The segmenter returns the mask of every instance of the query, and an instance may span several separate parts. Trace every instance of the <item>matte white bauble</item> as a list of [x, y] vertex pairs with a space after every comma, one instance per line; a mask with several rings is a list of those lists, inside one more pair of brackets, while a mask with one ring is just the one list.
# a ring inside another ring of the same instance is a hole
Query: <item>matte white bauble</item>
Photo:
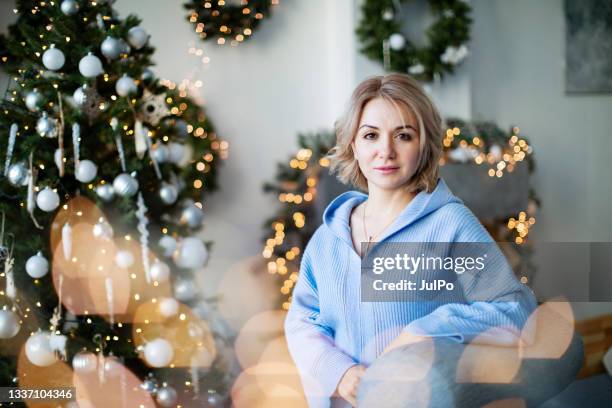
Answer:
[[47, 69], [54, 71], [61, 69], [64, 65], [65, 61], [65, 57], [63, 52], [57, 48], [55, 48], [55, 44], [51, 44], [50, 48], [46, 50], [43, 54], [42, 58], [43, 64]]
[[171, 343], [164, 339], [160, 338], [157, 338], [145, 344], [144, 350], [144, 354], [145, 360], [150, 366], [158, 368], [164, 367], [169, 365], [172, 360], [174, 356], [174, 351]]
[[44, 276], [48, 273], [49, 269], [49, 263], [47, 259], [42, 255], [42, 252], [38, 252], [36, 255], [32, 256], [27, 260], [25, 268], [28, 275], [33, 278], [38, 279]]
[[96, 177], [97, 173], [97, 167], [92, 161], [88, 160], [81, 160], [77, 166], [76, 172], [75, 176], [77, 180], [83, 183], [88, 183], [92, 181]]
[[98, 57], [89, 52], [88, 54], [79, 61], [79, 72], [85, 77], [90, 78], [94, 78], [98, 76], [104, 72], [103, 70], [102, 63]]
[[50, 342], [51, 333], [44, 331], [39, 331], [28, 338], [25, 344], [25, 352], [29, 361], [36, 366], [45, 367], [52, 365], [57, 361], [57, 357], [51, 347]]
[[39, 208], [43, 211], [47, 212], [51, 212], [55, 210], [59, 205], [59, 195], [49, 187], [45, 187], [42, 191], [39, 192], [36, 198], [36, 203]]

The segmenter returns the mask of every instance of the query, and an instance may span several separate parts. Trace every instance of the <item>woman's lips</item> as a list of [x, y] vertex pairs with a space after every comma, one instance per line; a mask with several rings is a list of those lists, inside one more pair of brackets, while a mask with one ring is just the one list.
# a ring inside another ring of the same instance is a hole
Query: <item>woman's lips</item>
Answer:
[[375, 167], [374, 170], [375, 170], [382, 174], [390, 174], [395, 172], [400, 168], [396, 166], [381, 166], [379, 167]]

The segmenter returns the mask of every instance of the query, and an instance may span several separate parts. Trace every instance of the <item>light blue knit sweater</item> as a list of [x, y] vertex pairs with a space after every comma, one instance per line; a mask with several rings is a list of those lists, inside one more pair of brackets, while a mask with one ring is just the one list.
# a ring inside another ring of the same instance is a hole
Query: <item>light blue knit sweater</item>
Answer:
[[[332, 395], [346, 370], [356, 364], [370, 365], [391, 341], [404, 330], [423, 336], [447, 336], [459, 342], [468, 342], [484, 332], [488, 334], [485, 343], [514, 344], [526, 320], [537, 304], [531, 290], [516, 279], [510, 267], [500, 251], [497, 263], [481, 274], [481, 282], [465, 284], [460, 297], [444, 304], [429, 302], [360, 302], [361, 259], [353, 247], [349, 221], [352, 209], [368, 197], [363, 193], [352, 191], [340, 195], [329, 204], [323, 216], [324, 223], [316, 231], [304, 251], [298, 280], [294, 289], [292, 302], [285, 323], [285, 329], [289, 350], [298, 368], [310, 408], [346, 406], [345, 401]], [[381, 236], [377, 242], [493, 242], [492, 238], [471, 211], [450, 190], [441, 177], [432, 193], [420, 191]]]

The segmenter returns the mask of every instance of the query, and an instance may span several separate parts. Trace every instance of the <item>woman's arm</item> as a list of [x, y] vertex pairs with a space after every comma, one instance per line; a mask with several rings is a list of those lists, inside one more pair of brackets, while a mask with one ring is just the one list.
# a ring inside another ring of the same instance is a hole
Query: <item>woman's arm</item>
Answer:
[[[321, 324], [319, 320], [320, 313], [317, 286], [312, 272], [311, 249], [310, 243], [305, 249], [301, 265], [299, 277], [293, 292], [293, 297], [285, 323], [285, 332], [290, 353], [299, 371], [310, 406], [326, 406], [323, 401], [329, 402], [329, 397], [333, 396], [341, 379], [350, 367], [357, 364], [351, 357], [336, 347], [334, 341], [334, 334], [331, 328]], [[317, 238], [313, 237], [310, 242]]]
[[513, 345], [518, 344], [523, 326], [537, 305], [532, 290], [517, 280], [504, 255], [490, 235], [468, 208], [461, 206], [457, 208], [457, 217], [461, 222], [456, 242], [486, 243], [489, 253], [485, 269], [475, 274], [466, 273], [457, 276], [468, 304], [451, 303], [440, 306], [432, 313], [408, 324], [403, 330], [405, 340], [415, 339], [421, 336], [430, 337], [448, 337], [458, 342], [465, 343], [471, 342], [500, 345]]

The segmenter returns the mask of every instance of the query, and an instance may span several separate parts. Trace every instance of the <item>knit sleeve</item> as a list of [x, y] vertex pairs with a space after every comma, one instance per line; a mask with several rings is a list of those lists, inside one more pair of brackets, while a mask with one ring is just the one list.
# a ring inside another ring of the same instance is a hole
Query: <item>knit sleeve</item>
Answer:
[[457, 218], [460, 222], [456, 242], [488, 243], [488, 256], [487, 268], [476, 274], [466, 274], [458, 275], [458, 281], [467, 303], [450, 303], [442, 305], [428, 315], [413, 321], [403, 329], [415, 335], [433, 337], [447, 337], [462, 343], [473, 342], [505, 346], [518, 344], [523, 327], [531, 313], [535, 310], [537, 303], [532, 290], [527, 286], [519, 282], [501, 250], [487, 231], [467, 207], [463, 207], [458, 210]]
[[293, 292], [293, 298], [285, 322], [285, 333], [290, 353], [298, 369], [308, 401], [310, 407], [328, 407], [330, 403], [330, 398], [334, 393], [340, 380], [346, 371], [352, 366], [358, 364], [348, 355], [335, 346], [333, 329], [321, 323], [318, 295], [316, 282], [313, 275], [311, 257], [317, 254], [311, 254], [313, 237], [305, 250], [302, 260], [299, 277]]

